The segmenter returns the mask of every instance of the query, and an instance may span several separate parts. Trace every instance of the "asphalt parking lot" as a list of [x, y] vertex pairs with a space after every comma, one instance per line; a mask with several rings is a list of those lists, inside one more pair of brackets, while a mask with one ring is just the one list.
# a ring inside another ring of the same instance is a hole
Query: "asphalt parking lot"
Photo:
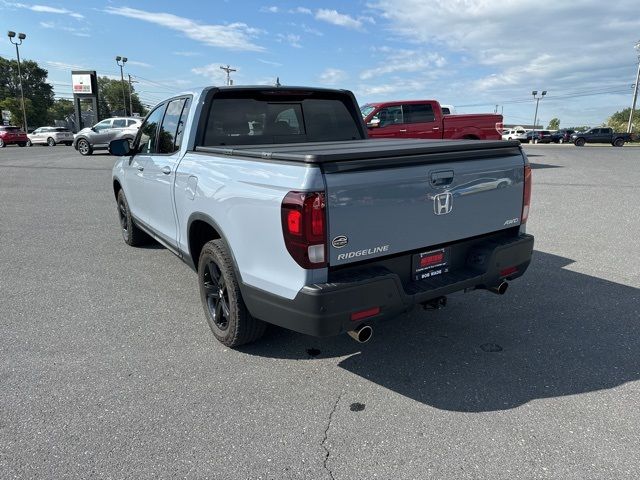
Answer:
[[534, 145], [525, 147], [534, 168], [533, 206], [528, 228], [537, 238], [531, 269], [501, 297], [483, 291], [453, 295], [446, 309], [430, 313], [420, 310], [376, 326], [373, 341], [362, 346], [345, 336], [319, 340], [273, 327], [260, 343], [233, 351], [214, 341], [202, 312], [194, 272], [161, 246], [133, 249], [122, 242], [110, 180], [114, 158], [103, 154], [83, 158], [69, 146], [0, 149], [0, 478], [141, 478], [162, 477], [235, 479], [610, 478], [637, 478], [640, 464], [640, 149]]

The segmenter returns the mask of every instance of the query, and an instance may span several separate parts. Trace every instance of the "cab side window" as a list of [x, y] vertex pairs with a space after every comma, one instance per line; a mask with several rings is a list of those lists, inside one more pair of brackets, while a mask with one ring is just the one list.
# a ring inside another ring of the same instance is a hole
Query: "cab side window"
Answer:
[[107, 119], [100, 122], [93, 127], [95, 129], [93, 130], [101, 131], [110, 128], [112, 120], [111, 119]]
[[179, 143], [176, 145], [177, 133], [180, 119], [185, 103], [185, 98], [169, 101], [159, 133], [158, 148], [158, 153], [165, 154], [170, 154], [176, 152], [179, 148]]
[[126, 119], [117, 119], [113, 120], [113, 128], [124, 128], [126, 125]]
[[151, 112], [141, 127], [140, 126], [139, 135], [138, 152], [142, 154], [149, 154], [157, 152], [157, 137], [158, 127], [162, 119], [166, 105], [162, 104]]
[[392, 106], [383, 108], [373, 117], [380, 120], [379, 126], [382, 127], [397, 124], [401, 124], [405, 122], [403, 114], [403, 110], [401, 105]]

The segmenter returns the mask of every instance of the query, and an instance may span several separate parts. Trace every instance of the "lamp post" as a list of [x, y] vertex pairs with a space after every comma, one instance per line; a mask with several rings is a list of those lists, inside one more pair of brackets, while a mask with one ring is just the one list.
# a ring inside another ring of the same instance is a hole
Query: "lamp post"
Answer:
[[[532, 95], [536, 101], [536, 107], [534, 116], [533, 129], [533, 133], [535, 133], [537, 118], [538, 109], [539, 101], [547, 94], [547, 90], [541, 92], [541, 96], [540, 97], [536, 96], [538, 95], [538, 91], [532, 91]], [[534, 140], [533, 135], [532, 133], [532, 141]]]
[[124, 64], [128, 61], [127, 57], [116, 56], [115, 58], [117, 63], [120, 68], [121, 72], [121, 82], [122, 86], [123, 102], [123, 106], [125, 114], [124, 116], [127, 116], [126, 98], [123, 71]]
[[[637, 100], [638, 91], [640, 80], [640, 55], [638, 55], [638, 67], [635, 85], [631, 110], [628, 123], [627, 133], [632, 133], [632, 122]], [[640, 54], [640, 41], [638, 41], [634, 47]]]
[[16, 49], [17, 61], [18, 69], [19, 85], [21, 96], [21, 104], [22, 108], [24, 129], [25, 133], [28, 133], [28, 127], [27, 123], [25, 106], [23, 88], [21, 76], [20, 60], [19, 51], [19, 45], [21, 45], [23, 40], [26, 39], [26, 35], [23, 33], [18, 33], [17, 36], [20, 42], [16, 42], [13, 40], [16, 36], [16, 33], [12, 31], [8, 31], [8, 36], [11, 43], [15, 45]]

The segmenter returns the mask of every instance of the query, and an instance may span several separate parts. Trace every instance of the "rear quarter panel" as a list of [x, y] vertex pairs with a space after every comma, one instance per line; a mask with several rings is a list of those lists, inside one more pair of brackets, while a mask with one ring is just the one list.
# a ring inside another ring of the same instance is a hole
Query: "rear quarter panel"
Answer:
[[175, 182], [175, 197], [179, 234], [179, 246], [182, 251], [189, 252], [188, 237], [189, 218], [201, 214], [211, 218], [218, 226], [232, 253], [243, 283], [292, 300], [304, 285], [326, 281], [327, 269], [304, 270], [292, 258], [285, 247], [281, 223], [281, 202], [289, 191], [324, 190], [324, 185], [319, 168], [304, 165], [260, 161], [192, 152], [188, 152], [182, 160], [177, 170]]

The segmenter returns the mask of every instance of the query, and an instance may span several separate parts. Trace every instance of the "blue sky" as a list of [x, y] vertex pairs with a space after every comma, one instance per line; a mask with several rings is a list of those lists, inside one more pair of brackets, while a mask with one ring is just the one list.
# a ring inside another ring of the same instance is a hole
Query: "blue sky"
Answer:
[[[360, 102], [399, 99], [434, 98], [443, 103], [456, 105], [461, 113], [493, 111], [497, 103], [507, 123], [532, 123], [534, 107], [530, 91], [547, 89], [549, 94], [540, 104], [539, 118], [545, 123], [558, 116], [564, 126], [602, 123], [611, 113], [630, 106], [636, 67], [635, 43], [640, 39], [640, 17], [637, 0], [619, 0], [605, 5], [601, 1], [457, 0], [444, 1], [401, 0], [338, 2], [168, 1], [108, 2], [18, 2], [0, 0], [0, 28], [27, 33], [21, 57], [38, 61], [48, 72], [57, 96], [71, 97], [70, 73], [71, 69], [96, 69], [100, 75], [120, 76], [114, 57], [118, 54], [129, 58], [125, 71], [136, 77], [136, 87], [144, 102], [152, 104], [189, 87], [224, 83], [224, 73], [218, 66], [229, 64], [238, 70], [232, 76], [236, 84], [272, 84], [278, 76], [283, 84], [345, 88], [353, 90]], [[6, 38], [0, 44], [0, 55], [15, 59], [15, 51]]]

